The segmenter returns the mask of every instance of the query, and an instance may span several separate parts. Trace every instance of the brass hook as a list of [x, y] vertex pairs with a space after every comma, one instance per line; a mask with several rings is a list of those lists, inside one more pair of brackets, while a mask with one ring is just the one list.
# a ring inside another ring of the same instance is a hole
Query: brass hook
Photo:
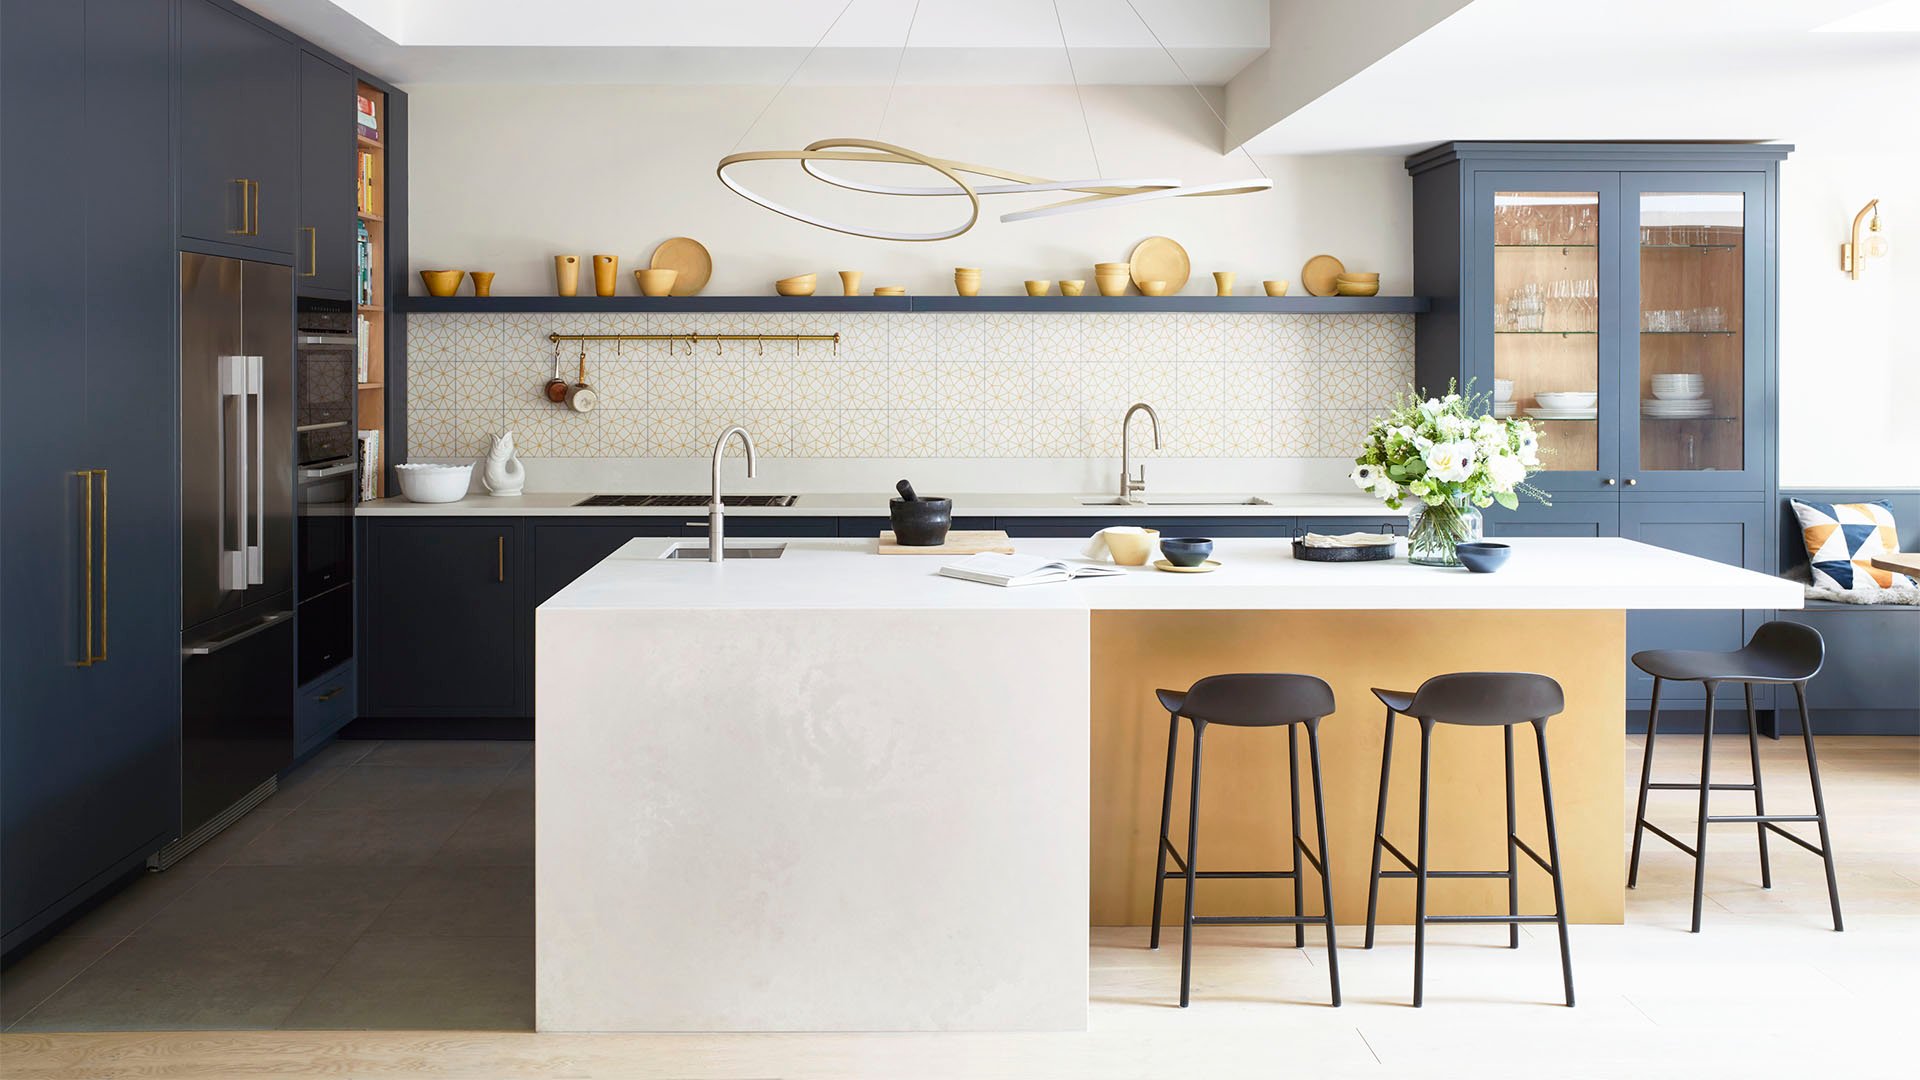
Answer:
[[579, 376], [578, 381], [583, 384], [586, 382], [585, 370], [586, 366], [586, 349], [584, 341], [581, 345], [579, 357]]

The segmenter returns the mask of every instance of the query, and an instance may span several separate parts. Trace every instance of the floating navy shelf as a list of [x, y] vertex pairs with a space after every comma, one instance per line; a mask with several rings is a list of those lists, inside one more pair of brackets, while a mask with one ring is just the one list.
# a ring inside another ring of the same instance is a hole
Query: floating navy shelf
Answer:
[[510, 296], [470, 297], [406, 296], [401, 307], [409, 313], [680, 313], [747, 312], [844, 313], [860, 312], [1041, 313], [1084, 312], [1136, 313], [1147, 312], [1317, 314], [1409, 314], [1429, 311], [1427, 298], [1400, 296], [1356, 297], [1281, 297], [1249, 296], [1219, 297], [1194, 295], [1157, 298], [1140, 296], [1108, 297], [945, 296], [853, 297], [708, 296], [659, 298], [629, 296], [609, 297]]

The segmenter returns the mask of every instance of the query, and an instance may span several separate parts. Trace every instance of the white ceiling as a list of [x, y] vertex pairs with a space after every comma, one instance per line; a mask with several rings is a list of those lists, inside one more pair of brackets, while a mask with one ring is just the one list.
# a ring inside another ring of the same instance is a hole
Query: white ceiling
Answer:
[[[1027, 85], [1067, 83], [1182, 84], [1222, 85], [1268, 45], [1268, 0], [1133, 0], [1145, 25], [1124, 0], [1057, 0], [1026, 0], [434, 0], [240, 0], [249, 7], [397, 83], [488, 82], [700, 84], [779, 84], [791, 75], [799, 85], [885, 85], [897, 74], [901, 83], [932, 85]], [[1063, 29], [1073, 57], [1071, 75], [1061, 45]], [[902, 63], [901, 47], [911, 28], [911, 47]], [[1176, 58], [1171, 60], [1155, 41], [1156, 34]], [[817, 42], [820, 48], [794, 74]]]
[[1255, 152], [1283, 154], [1417, 149], [1447, 140], [1778, 140], [1805, 144], [1900, 139], [1920, 94], [1920, 33], [1823, 31], [1855, 30], [1853, 16], [1883, 8], [1877, 17], [1892, 26], [1914, 0], [1885, 4], [1870, 0], [1476, 0], [1249, 140]]

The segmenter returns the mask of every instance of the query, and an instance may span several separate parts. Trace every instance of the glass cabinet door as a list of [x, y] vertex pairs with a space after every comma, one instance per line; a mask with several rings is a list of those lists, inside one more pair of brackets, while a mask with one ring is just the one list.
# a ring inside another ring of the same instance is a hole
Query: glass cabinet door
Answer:
[[1491, 383], [1478, 381], [1476, 390], [1493, 390], [1495, 415], [1529, 418], [1538, 433], [1545, 473], [1538, 482], [1554, 491], [1595, 491], [1610, 485], [1616, 473], [1618, 435], [1613, 417], [1618, 391], [1612, 363], [1612, 333], [1602, 333], [1617, 311], [1613, 296], [1617, 261], [1611, 178], [1593, 177], [1589, 188], [1578, 174], [1497, 174], [1488, 178], [1490, 203], [1491, 309], [1465, 313], [1490, 325]]
[[1762, 280], [1757, 229], [1752, 228], [1760, 203], [1759, 179], [1737, 174], [1643, 174], [1627, 177], [1623, 198], [1634, 223], [1633, 254], [1624, 260], [1623, 291], [1632, 299], [1625, 324], [1623, 468], [1626, 486], [1649, 490], [1741, 489], [1762, 483], [1763, 400], [1758, 371]]

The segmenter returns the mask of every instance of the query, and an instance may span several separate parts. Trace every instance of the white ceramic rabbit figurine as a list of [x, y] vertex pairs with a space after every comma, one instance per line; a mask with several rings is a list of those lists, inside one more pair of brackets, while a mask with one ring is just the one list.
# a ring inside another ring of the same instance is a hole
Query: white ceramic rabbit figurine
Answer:
[[493, 437], [491, 450], [482, 465], [482, 484], [492, 496], [520, 496], [525, 482], [525, 472], [515, 453], [514, 436], [512, 431]]

